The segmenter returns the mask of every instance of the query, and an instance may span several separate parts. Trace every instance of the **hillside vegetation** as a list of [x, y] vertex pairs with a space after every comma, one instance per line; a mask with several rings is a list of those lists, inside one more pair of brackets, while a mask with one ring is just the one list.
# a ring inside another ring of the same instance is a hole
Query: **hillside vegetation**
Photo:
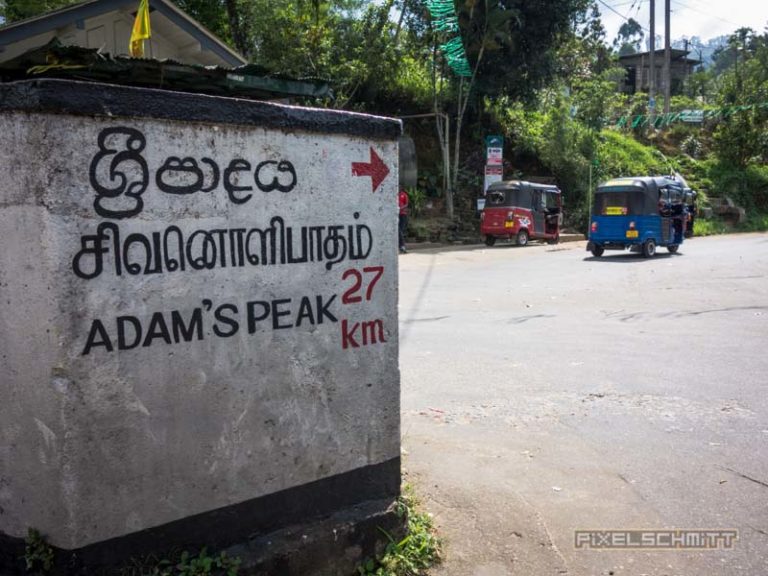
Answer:
[[[658, 174], [678, 170], [706, 198], [727, 196], [758, 217], [768, 211], [768, 33], [745, 28], [735, 30], [714, 54], [710, 68], [689, 74], [670, 103], [672, 112], [699, 110], [706, 114], [702, 124], [686, 124], [675, 116], [652, 128], [648, 121], [648, 94], [624, 95], [617, 90], [625, 71], [618, 66], [617, 54], [629, 53], [641, 47], [644, 31], [632, 21], [622, 26], [616, 39], [607, 39], [594, 0], [384, 0], [376, 3], [363, 0], [176, 0], [177, 4], [250, 59], [267, 70], [300, 78], [324, 78], [332, 84], [334, 96], [324, 101], [306, 101], [311, 105], [403, 117], [405, 132], [416, 140], [420, 178], [412, 195], [439, 209], [452, 225], [473, 225], [472, 201], [482, 191], [485, 136], [503, 134], [505, 177], [551, 178], [565, 193], [570, 224], [585, 224], [589, 186], [614, 176]], [[8, 23], [73, 3], [69, 0], [8, 0], [0, 4], [0, 16]]]

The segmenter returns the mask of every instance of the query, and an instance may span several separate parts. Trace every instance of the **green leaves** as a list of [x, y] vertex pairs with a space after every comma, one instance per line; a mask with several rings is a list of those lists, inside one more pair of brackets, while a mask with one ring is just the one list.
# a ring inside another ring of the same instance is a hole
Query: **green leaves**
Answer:
[[380, 528], [378, 529], [388, 541], [384, 555], [378, 560], [368, 559], [358, 569], [358, 574], [362, 576], [418, 576], [426, 574], [427, 569], [440, 562], [441, 544], [435, 533], [431, 515], [418, 510], [418, 503], [415, 498], [410, 487], [406, 486], [396, 508], [398, 515], [407, 518], [407, 534], [397, 542], [390, 533]]
[[539, 0], [535, 2], [524, 0], [489, 0], [473, 3], [459, 1], [457, 12], [468, 61], [473, 65], [479, 61], [476, 83], [479, 96], [497, 97], [506, 95], [514, 99], [531, 100], [536, 91], [550, 82], [557, 71], [560, 60], [558, 50], [570, 30], [572, 21], [583, 14], [585, 7], [582, 0]]
[[78, 2], [80, 0], [6, 0], [0, 3], [0, 15], [4, 18], [6, 23], [10, 23], [35, 16], [40, 14], [58, 9]]
[[153, 572], [153, 576], [237, 576], [241, 562], [240, 558], [233, 558], [222, 552], [215, 556], [209, 556], [204, 546], [197, 555], [193, 555], [186, 551], [182, 552], [176, 563], [166, 560], [161, 561]]
[[54, 562], [54, 553], [52, 548], [45, 540], [38, 530], [29, 527], [27, 537], [25, 540], [25, 556], [24, 556], [27, 572], [33, 572], [37, 571], [44, 574], [48, 572], [53, 568]]

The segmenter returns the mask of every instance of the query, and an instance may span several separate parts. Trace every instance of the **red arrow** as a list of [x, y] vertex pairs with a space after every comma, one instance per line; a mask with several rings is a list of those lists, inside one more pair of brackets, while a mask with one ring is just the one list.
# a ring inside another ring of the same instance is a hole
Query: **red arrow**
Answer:
[[375, 192], [390, 172], [388, 168], [377, 154], [372, 146], [370, 149], [370, 163], [358, 162], [352, 162], [352, 176], [371, 176], [372, 192]]

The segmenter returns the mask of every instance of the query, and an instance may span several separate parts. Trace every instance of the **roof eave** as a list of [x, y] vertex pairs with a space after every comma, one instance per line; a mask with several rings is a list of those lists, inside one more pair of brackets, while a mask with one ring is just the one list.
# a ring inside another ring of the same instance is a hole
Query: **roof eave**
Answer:
[[[0, 29], [0, 46], [54, 30], [78, 20], [94, 17], [116, 9], [120, 9], [131, 3], [130, 0], [87, 0], [87, 1], [38, 16], [12, 23]], [[227, 45], [200, 23], [167, 0], [150, 0], [150, 7], [154, 8], [200, 42], [202, 48], [214, 53], [230, 66], [235, 67], [248, 63], [245, 58]]]
[[[215, 53], [231, 66], [234, 68], [248, 63], [248, 60], [236, 51], [228, 46], [202, 24], [194, 19], [172, 3], [167, 0], [150, 0], [150, 4], [154, 6], [158, 11], [171, 20], [200, 41], [202, 47]], [[197, 37], [198, 33], [203, 38]]]

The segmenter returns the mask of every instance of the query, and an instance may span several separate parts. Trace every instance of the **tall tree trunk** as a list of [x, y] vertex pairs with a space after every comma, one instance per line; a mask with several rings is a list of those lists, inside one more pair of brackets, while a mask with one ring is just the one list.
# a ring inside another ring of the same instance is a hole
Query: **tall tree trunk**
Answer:
[[478, 54], [477, 59], [466, 89], [466, 93], [464, 93], [464, 79], [463, 75], [460, 79], [457, 101], [457, 113], [455, 133], [454, 160], [452, 180], [450, 188], [450, 198], [446, 194], [447, 212], [447, 216], [453, 219], [454, 211], [453, 200], [454, 192], [458, 187], [458, 176], [460, 160], [460, 139], [463, 117], [465, 113], [481, 62], [484, 55], [485, 46], [485, 42], [488, 32], [488, 1], [485, 0], [485, 20], [481, 47]]
[[449, 116], [442, 111], [439, 102], [439, 95], [442, 94], [442, 73], [440, 79], [440, 86], [438, 89], [437, 74], [437, 45], [433, 45], [432, 66], [432, 78], [433, 110], [435, 115], [436, 129], [442, 154], [443, 168], [442, 188], [444, 197], [446, 200], [446, 205], [449, 205], [448, 201], [449, 197], [452, 201], [450, 159], [450, 123]]
[[251, 48], [248, 44], [237, 4], [237, 0], [225, 0], [225, 4], [232, 38], [236, 48], [243, 56], [250, 59], [251, 53]]
[[398, 21], [393, 38], [393, 44], [397, 49], [397, 44], [399, 37], [400, 32], [405, 18], [406, 12], [408, 9], [408, 0], [404, 0], [401, 9], [400, 15]]
[[454, 192], [458, 186], [458, 173], [460, 161], [460, 138], [464, 112], [469, 94], [469, 90], [464, 95], [464, 76], [460, 77], [457, 100], [457, 112], [455, 128], [454, 156], [452, 170], [451, 183], [449, 187], [449, 193], [446, 194], [446, 200], [447, 216], [452, 219], [454, 216]]

